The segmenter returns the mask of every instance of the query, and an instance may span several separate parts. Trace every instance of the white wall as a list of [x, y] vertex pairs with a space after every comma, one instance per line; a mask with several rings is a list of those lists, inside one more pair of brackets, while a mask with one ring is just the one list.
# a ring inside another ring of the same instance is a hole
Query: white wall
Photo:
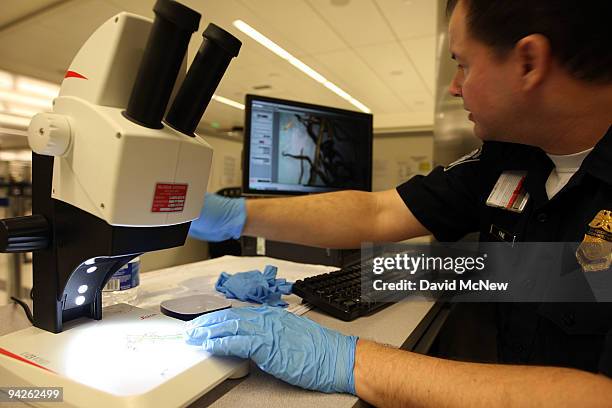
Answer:
[[208, 187], [208, 192], [215, 192], [226, 187], [239, 187], [242, 183], [241, 156], [242, 158], [242, 138], [234, 138], [214, 136], [204, 136], [205, 140], [214, 148], [213, 161]]
[[373, 191], [380, 191], [393, 188], [409, 179], [415, 174], [428, 174], [432, 167], [433, 153], [433, 131], [375, 135], [373, 145]]
[[[373, 191], [380, 191], [394, 188], [418, 174], [428, 174], [432, 168], [433, 156], [433, 131], [423, 131], [421, 132], [408, 132], [392, 134], [375, 135], [373, 153]], [[403, 242], [423, 244], [431, 242], [431, 235], [408, 240]]]
[[141, 256], [141, 271], [145, 272], [188, 263], [200, 261], [208, 258], [208, 246], [206, 242], [188, 238], [184, 246], [146, 253]]

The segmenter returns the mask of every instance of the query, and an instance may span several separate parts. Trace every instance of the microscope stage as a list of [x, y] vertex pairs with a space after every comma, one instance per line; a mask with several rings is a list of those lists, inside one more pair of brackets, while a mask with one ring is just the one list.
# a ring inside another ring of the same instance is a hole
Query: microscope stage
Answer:
[[99, 321], [83, 319], [68, 323], [63, 332], [56, 334], [32, 327], [0, 337], [0, 384], [5, 387], [63, 387], [63, 406], [115, 407], [186, 406], [226, 379], [244, 376], [248, 371], [248, 362], [244, 360], [214, 357], [199, 347], [187, 345], [182, 338], [183, 322], [169, 317], [124, 304], [117, 304], [104, 309], [104, 318]]

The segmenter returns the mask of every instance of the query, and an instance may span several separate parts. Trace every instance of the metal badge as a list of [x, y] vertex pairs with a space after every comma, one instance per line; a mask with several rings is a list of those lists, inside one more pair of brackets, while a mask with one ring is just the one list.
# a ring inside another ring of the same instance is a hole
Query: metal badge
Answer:
[[612, 210], [600, 210], [592, 221], [588, 224], [589, 228], [576, 252], [576, 257], [584, 272], [594, 272], [606, 270], [612, 266]]

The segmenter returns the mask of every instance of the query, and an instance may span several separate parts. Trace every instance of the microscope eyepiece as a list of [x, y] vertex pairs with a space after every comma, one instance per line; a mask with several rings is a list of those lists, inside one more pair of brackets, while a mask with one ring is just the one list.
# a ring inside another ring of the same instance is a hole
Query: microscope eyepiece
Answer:
[[153, 10], [157, 16], [159, 16], [171, 22], [181, 29], [192, 33], [198, 30], [201, 17], [199, 13], [173, 0], [158, 0], [155, 5]]
[[127, 118], [143, 126], [158, 129], [163, 127], [161, 120], [164, 114], [181, 65], [185, 56], [191, 35], [198, 30], [201, 15], [195, 11], [181, 4], [171, 0], [158, 0], [154, 6], [155, 18], [142, 58], [125, 114]]
[[189, 136], [194, 136], [194, 132], [231, 60], [238, 55], [242, 43], [234, 36], [214, 24], [209, 24], [203, 34], [204, 40], [172, 104], [166, 117], [166, 123], [175, 129]]
[[[204, 38], [214, 42], [219, 46], [222, 47], [231, 58], [238, 56], [242, 43], [241, 41], [223, 29], [212, 23], [210, 23], [205, 30], [202, 35]], [[205, 43], [203, 43], [201, 47], [204, 47]]]

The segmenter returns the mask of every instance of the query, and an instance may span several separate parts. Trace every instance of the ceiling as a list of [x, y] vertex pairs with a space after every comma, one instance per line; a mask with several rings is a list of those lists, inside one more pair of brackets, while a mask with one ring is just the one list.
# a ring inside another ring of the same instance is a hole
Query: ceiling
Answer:
[[[242, 40], [243, 46], [237, 59], [233, 61], [217, 90], [216, 94], [242, 102], [247, 92], [355, 110], [353, 106], [236, 29], [232, 24], [234, 20], [241, 19], [271, 39], [371, 109], [374, 116], [374, 127], [379, 130], [431, 126], [433, 122], [434, 100], [437, 1], [429, 0], [181, 0], [185, 4], [203, 14], [199, 32], [192, 37], [189, 50], [190, 61], [201, 43], [201, 33], [209, 21], [219, 25]], [[72, 59], [82, 44], [99, 25], [118, 12], [126, 11], [152, 17], [153, 0], [3, 0], [0, 4], [0, 69], [59, 83]], [[216, 122], [222, 128], [242, 126], [244, 111], [212, 101], [203, 117], [204, 125]]]

